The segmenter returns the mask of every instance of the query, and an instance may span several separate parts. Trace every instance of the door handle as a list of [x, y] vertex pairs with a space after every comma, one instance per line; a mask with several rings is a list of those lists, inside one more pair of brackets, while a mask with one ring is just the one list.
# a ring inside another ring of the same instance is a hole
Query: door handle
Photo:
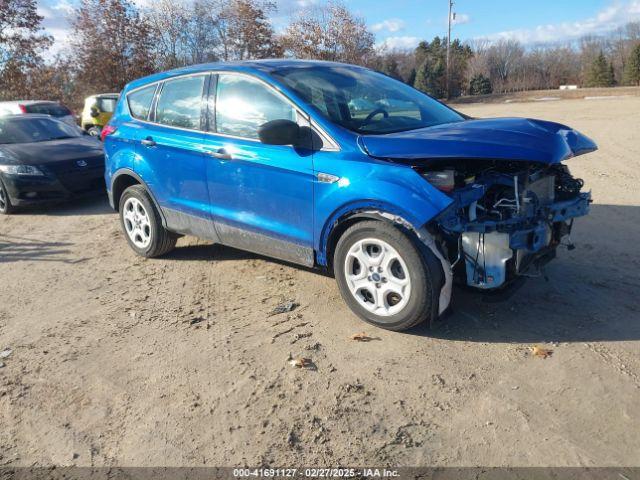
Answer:
[[211, 152], [208, 153], [215, 158], [221, 159], [224, 160], [233, 160], [233, 158], [224, 148], [220, 148], [219, 150]]
[[142, 140], [141, 143], [144, 146], [149, 147], [153, 147], [157, 145], [156, 143], [151, 137], [147, 137], [147, 138]]

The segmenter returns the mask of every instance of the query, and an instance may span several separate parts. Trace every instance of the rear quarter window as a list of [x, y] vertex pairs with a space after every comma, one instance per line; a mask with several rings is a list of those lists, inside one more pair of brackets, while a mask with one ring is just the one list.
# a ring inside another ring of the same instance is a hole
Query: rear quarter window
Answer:
[[127, 96], [128, 105], [132, 117], [138, 119], [147, 120], [148, 118], [156, 88], [156, 84], [134, 91]]

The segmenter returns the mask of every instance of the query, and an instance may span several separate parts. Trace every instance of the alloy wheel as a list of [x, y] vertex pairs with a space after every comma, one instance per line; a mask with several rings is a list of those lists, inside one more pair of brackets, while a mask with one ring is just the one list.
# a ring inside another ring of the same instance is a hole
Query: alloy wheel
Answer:
[[406, 263], [397, 250], [383, 240], [372, 238], [365, 238], [355, 243], [349, 250], [345, 260], [345, 275], [348, 287], [353, 296], [364, 308], [377, 315], [383, 317], [391, 316], [401, 311], [408, 303], [411, 293], [411, 282]]
[[126, 232], [130, 239], [136, 247], [143, 249], [147, 248], [151, 242], [151, 224], [149, 216], [144, 206], [138, 199], [131, 197], [125, 201], [123, 212], [123, 221]]

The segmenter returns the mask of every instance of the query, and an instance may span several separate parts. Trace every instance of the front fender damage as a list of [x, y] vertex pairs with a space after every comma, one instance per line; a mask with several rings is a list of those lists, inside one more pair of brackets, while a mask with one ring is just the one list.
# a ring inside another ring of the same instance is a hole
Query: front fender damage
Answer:
[[453, 273], [451, 264], [445, 257], [438, 247], [434, 238], [424, 225], [422, 228], [416, 228], [409, 222], [400, 216], [391, 214], [383, 211], [371, 210], [372, 211], [362, 212], [372, 215], [401, 226], [407, 230], [411, 231], [416, 235], [420, 242], [426, 246], [435, 256], [439, 261], [442, 268], [444, 279], [438, 298], [438, 315], [441, 315], [449, 308], [451, 300], [453, 283]]

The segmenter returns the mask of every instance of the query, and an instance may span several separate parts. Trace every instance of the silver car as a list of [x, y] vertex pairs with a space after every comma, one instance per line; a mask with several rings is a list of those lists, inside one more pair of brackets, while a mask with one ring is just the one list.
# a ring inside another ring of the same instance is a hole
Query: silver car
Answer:
[[4, 101], [0, 102], [0, 116], [10, 115], [31, 114], [41, 114], [48, 115], [64, 122], [72, 126], [78, 126], [76, 119], [70, 109], [58, 102], [52, 101], [28, 100], [19, 100], [15, 101]]

